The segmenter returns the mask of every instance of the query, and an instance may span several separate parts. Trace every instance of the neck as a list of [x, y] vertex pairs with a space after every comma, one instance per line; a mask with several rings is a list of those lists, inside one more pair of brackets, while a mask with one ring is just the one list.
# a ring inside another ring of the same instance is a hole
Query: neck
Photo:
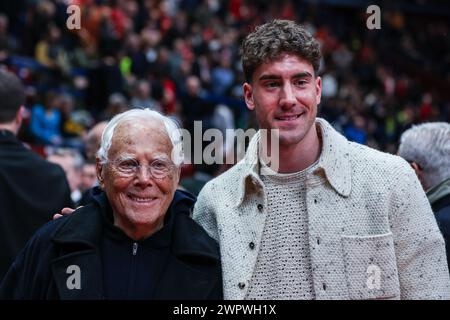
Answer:
[[140, 241], [145, 239], [151, 236], [158, 231], [163, 228], [163, 220], [157, 221], [151, 225], [136, 225], [129, 222], [125, 222], [120, 220], [116, 218], [116, 215], [114, 215], [114, 225], [119, 228], [130, 238], [135, 241]]
[[0, 124], [0, 130], [5, 130], [10, 131], [15, 135], [17, 135], [18, 131], [17, 125], [16, 127], [15, 125], [11, 123], [6, 123], [8, 124]]
[[[279, 144], [279, 163], [277, 172], [282, 173], [290, 173], [302, 171], [312, 165], [319, 159], [321, 152], [321, 143], [316, 129], [316, 125], [313, 125], [309, 131], [299, 143], [295, 144]], [[268, 153], [263, 149], [270, 148], [270, 143], [266, 144], [264, 142], [261, 146], [263, 150], [263, 154], [271, 155], [271, 152]]]

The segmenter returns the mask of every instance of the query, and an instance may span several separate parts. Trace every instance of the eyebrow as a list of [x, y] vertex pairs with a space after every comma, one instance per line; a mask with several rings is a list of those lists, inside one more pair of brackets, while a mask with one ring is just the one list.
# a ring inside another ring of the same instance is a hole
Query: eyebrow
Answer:
[[[259, 81], [268, 80], [277, 80], [281, 78], [280, 76], [271, 74], [266, 74], [268, 75], [263, 75], [258, 79]], [[306, 71], [304, 72], [298, 73], [293, 75], [291, 78], [312, 78], [312, 74]]]
[[163, 155], [158, 155], [154, 157], [152, 161], [159, 160], [164, 161], [168, 161], [172, 160], [170, 158]]
[[[133, 160], [139, 162], [137, 159], [132, 156], [128, 155], [124, 154], [126, 155], [119, 156], [115, 161], [124, 161]], [[159, 160], [164, 161], [168, 161], [171, 159], [169, 158], [168, 158], [163, 155], [156, 155], [151, 161]]]
[[135, 158], [129, 155], [122, 155], [118, 157], [118, 159], [117, 157], [115, 161], [122, 161], [133, 160], [138, 161]]

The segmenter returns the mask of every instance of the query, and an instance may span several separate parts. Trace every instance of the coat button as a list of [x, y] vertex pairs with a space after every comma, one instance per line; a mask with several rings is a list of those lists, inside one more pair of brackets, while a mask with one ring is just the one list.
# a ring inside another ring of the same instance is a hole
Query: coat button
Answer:
[[255, 246], [254, 242], [250, 242], [249, 245], [249, 247], [252, 251], [255, 247]]
[[257, 207], [260, 212], [264, 211], [263, 210], [263, 205], [262, 204], [258, 204]]
[[327, 287], [325, 283], [323, 283], [323, 290], [326, 291]]
[[318, 199], [314, 199], [314, 202], [316, 205], [318, 201], [316, 200]]
[[238, 284], [238, 286], [240, 289], [244, 289], [245, 287], [245, 283], [241, 282]]

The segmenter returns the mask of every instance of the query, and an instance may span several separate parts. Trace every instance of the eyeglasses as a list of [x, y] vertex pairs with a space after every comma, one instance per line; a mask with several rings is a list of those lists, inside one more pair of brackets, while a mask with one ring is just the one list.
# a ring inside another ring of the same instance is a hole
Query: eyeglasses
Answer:
[[108, 161], [107, 163], [111, 164], [118, 172], [124, 176], [130, 177], [136, 175], [141, 167], [148, 167], [149, 170], [152, 177], [156, 179], [163, 179], [167, 177], [172, 171], [175, 166], [174, 164], [168, 161], [157, 159], [152, 162], [148, 165], [141, 165], [137, 160], [133, 159], [122, 159], [124, 160]]

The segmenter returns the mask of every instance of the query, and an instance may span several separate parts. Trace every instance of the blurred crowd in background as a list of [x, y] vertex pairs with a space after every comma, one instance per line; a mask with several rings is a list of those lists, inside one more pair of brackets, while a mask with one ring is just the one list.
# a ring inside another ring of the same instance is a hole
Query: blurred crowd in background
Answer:
[[[27, 118], [19, 137], [37, 152], [65, 167], [76, 202], [95, 179], [94, 153], [89, 151], [89, 132], [96, 124], [130, 108], [147, 107], [175, 117], [187, 130], [193, 130], [193, 121], [202, 121], [203, 129], [247, 128], [256, 126], [253, 115], [247, 111], [242, 96], [243, 77], [240, 63], [239, 46], [244, 36], [257, 25], [274, 18], [295, 20], [305, 25], [321, 43], [323, 54], [320, 71], [323, 82], [322, 100], [318, 114], [329, 121], [350, 140], [396, 154], [399, 136], [413, 124], [431, 121], [450, 121], [450, 5], [444, 1], [353, 1], [171, 0], [15, 0], [0, 3], [0, 67], [13, 71], [22, 79], [27, 91]], [[381, 9], [381, 30], [368, 30], [366, 7], [376, 3]], [[78, 5], [81, 13], [81, 28], [70, 30], [66, 26], [68, 5]], [[200, 180], [219, 172], [218, 168], [195, 167], [184, 171], [185, 176], [203, 173], [205, 177], [197, 176]]]

